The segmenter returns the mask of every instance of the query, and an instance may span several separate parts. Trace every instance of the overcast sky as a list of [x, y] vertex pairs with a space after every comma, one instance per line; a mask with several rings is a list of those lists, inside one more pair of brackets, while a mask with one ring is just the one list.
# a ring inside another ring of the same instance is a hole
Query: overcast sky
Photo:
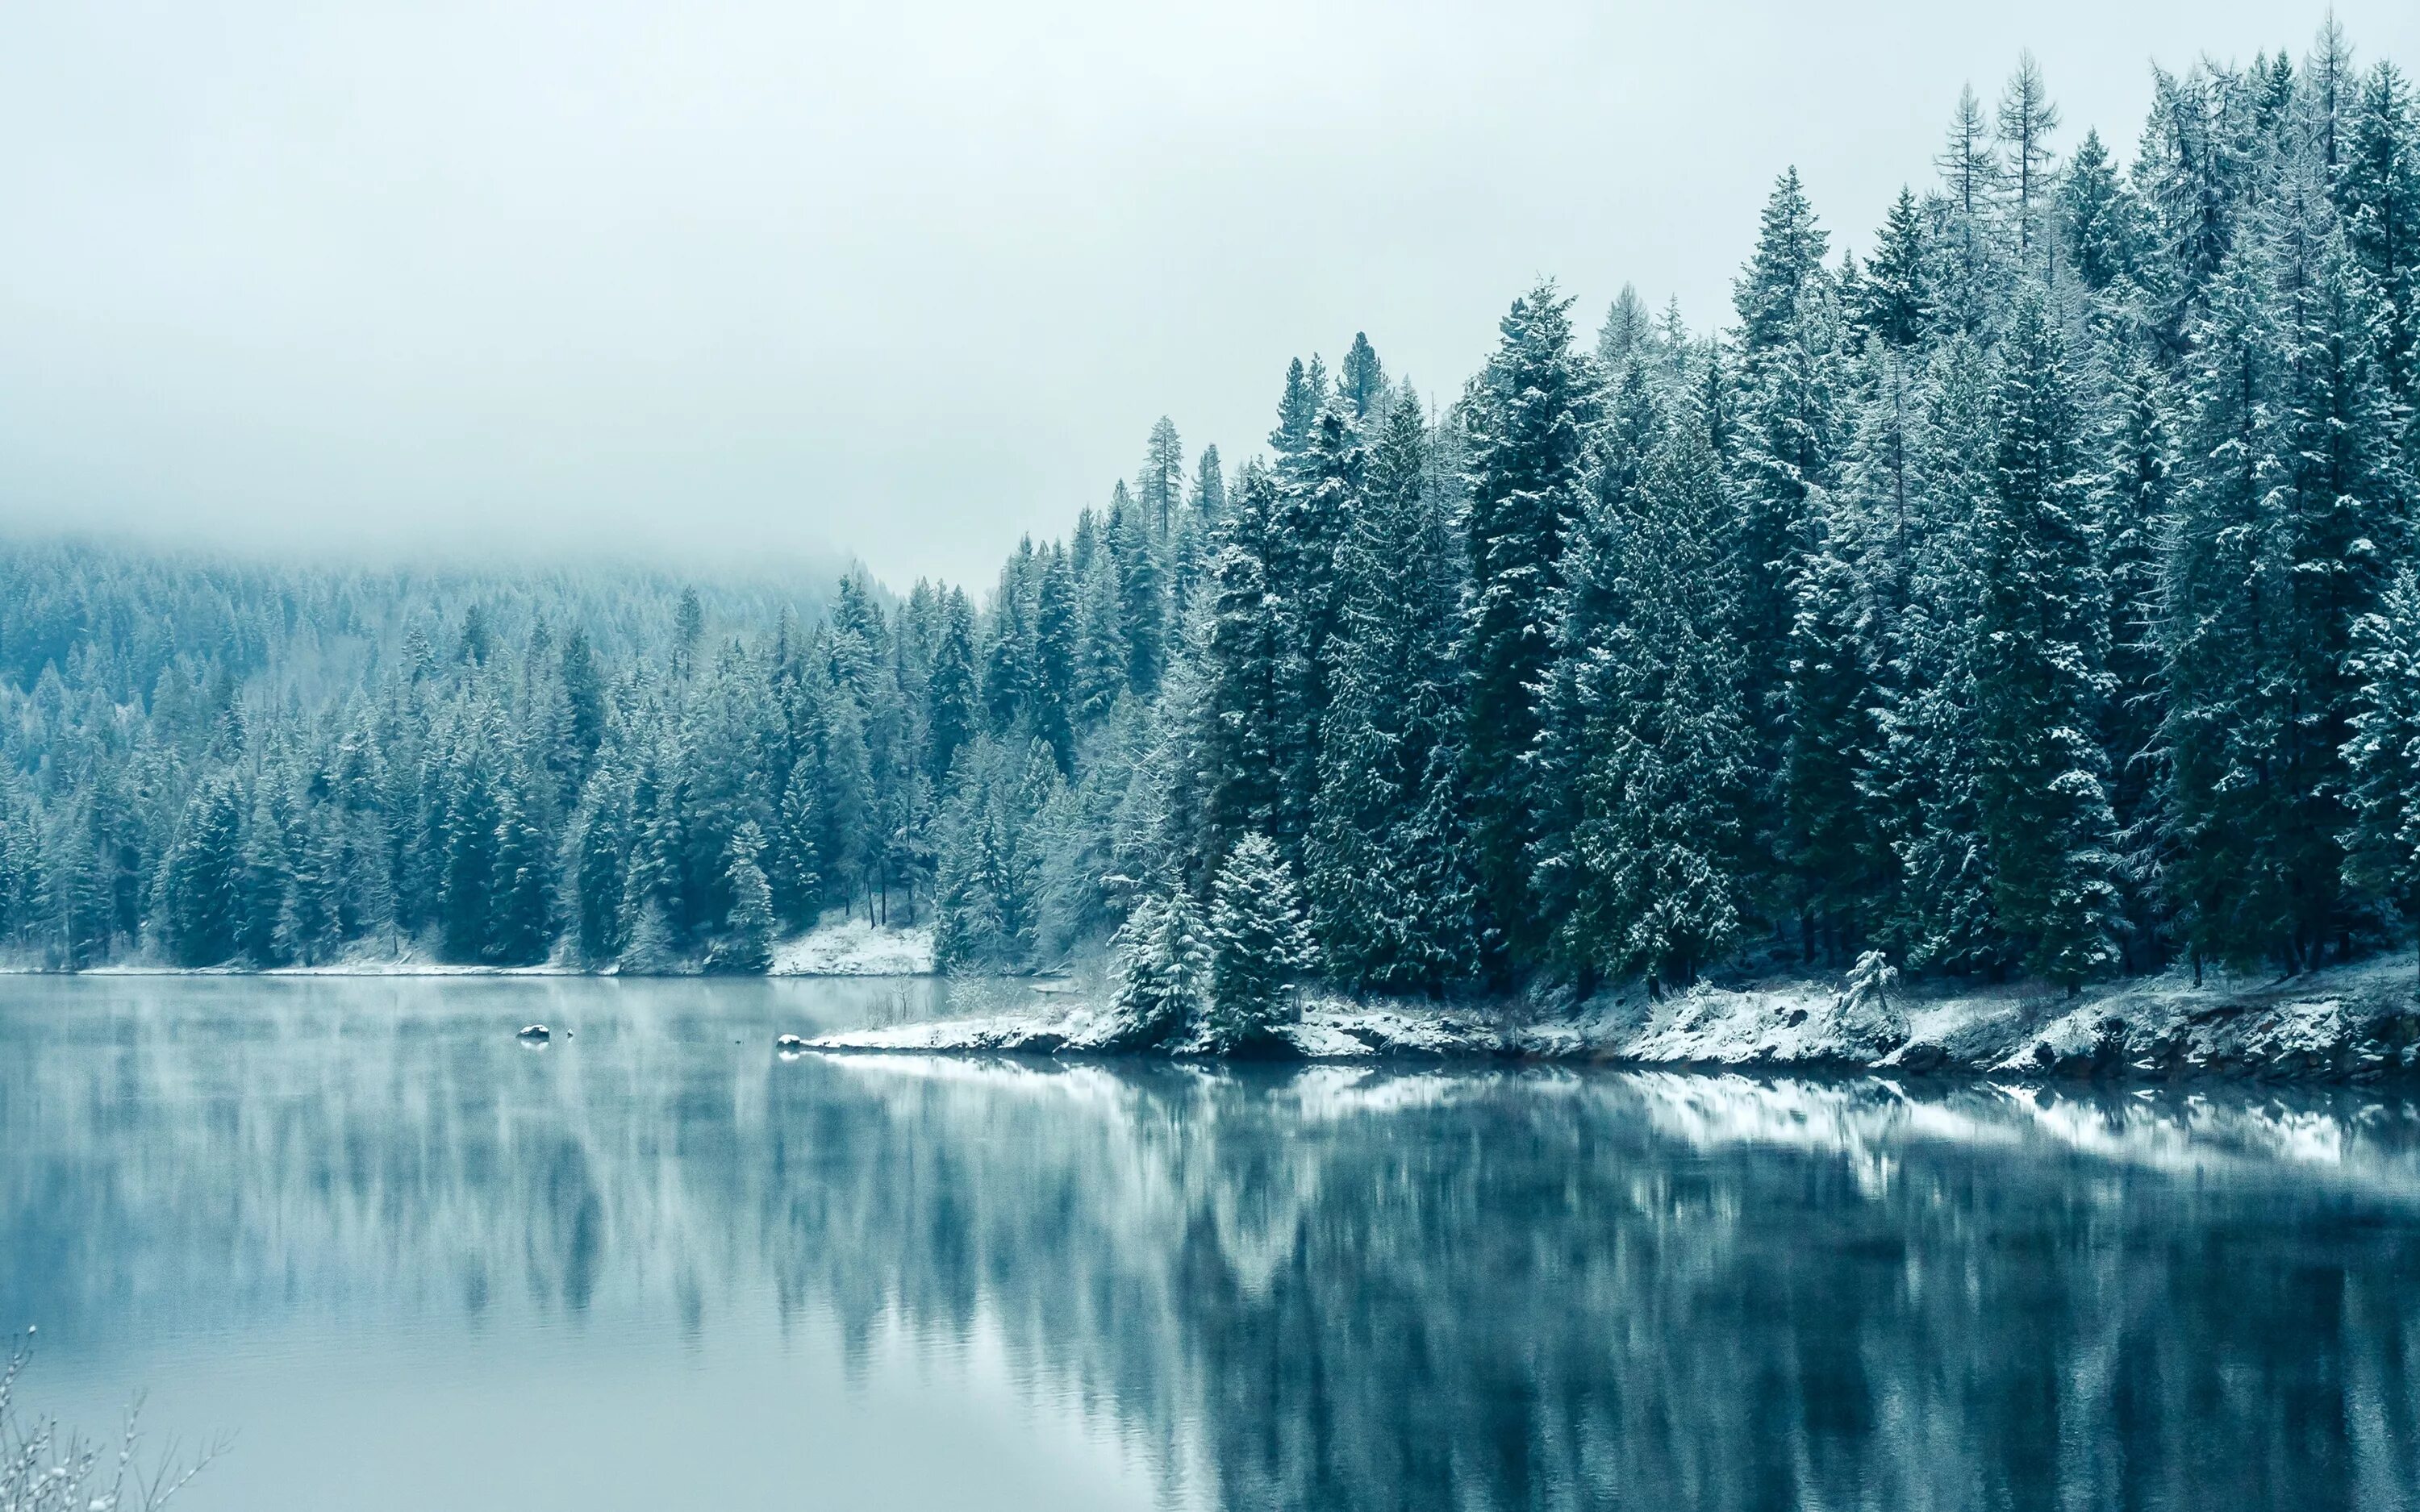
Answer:
[[[1136, 465], [1156, 415], [1236, 460], [1262, 445], [1286, 359], [1369, 333], [1390, 370], [1448, 391], [1481, 360], [1503, 305], [1541, 273], [1559, 277], [1592, 329], [1623, 280], [1702, 326], [1728, 316], [1729, 286], [1775, 173], [1794, 162], [1836, 241], [1861, 247], [1901, 182], [1922, 178], [1962, 81], [1991, 100], [2024, 46], [2038, 54], [2075, 141], [2088, 124], [2131, 152], [2152, 63], [2308, 45], [2320, 6], [2268, 3], [1518, 5], [1234, 0], [1219, 5], [934, 3], [240, 3], [0, 0], [0, 523], [170, 532], [234, 543], [737, 553], [760, 561], [835, 547], [902, 587], [921, 573], [987, 581], [1019, 532], [1055, 533]], [[2336, 8], [2360, 54], [2420, 68], [2420, 4], [2359, 0]]]

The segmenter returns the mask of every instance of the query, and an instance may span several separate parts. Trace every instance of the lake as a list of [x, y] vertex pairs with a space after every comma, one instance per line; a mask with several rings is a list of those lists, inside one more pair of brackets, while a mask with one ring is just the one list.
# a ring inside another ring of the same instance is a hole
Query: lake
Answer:
[[[138, 1390], [154, 1437], [235, 1436], [182, 1508], [973, 1507], [2397, 1508], [2420, 1504], [2420, 1107], [2394, 1097], [2220, 1088], [2096, 1092], [1528, 1069], [1193, 1068], [773, 1055], [772, 1036], [941, 1011], [936, 982], [0, 978], [0, 1326], [40, 1325], [28, 1396], [96, 1431]], [[534, 1019], [574, 1033], [531, 1049], [512, 1032]]]

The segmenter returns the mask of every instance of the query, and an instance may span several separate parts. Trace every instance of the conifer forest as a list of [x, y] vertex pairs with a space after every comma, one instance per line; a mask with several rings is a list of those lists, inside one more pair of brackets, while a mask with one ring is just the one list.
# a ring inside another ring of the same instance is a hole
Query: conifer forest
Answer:
[[1934, 158], [1872, 229], [1822, 225], [1794, 170], [1776, 178], [1719, 329], [1695, 330], [1625, 288], [1600, 322], [1548, 282], [1512, 297], [1482, 371], [1416, 392], [1364, 334], [1284, 370], [1265, 441], [1191, 448], [1168, 419], [1143, 439], [1141, 466], [1053, 540], [1021, 543], [991, 584], [885, 587], [859, 569], [778, 591], [627, 572], [384, 571], [173, 555], [101, 539], [12, 539], [0, 548], [0, 952], [25, 965], [285, 966], [391, 957], [647, 973], [765, 971], [780, 940], [842, 910], [879, 925], [930, 925], [946, 966], [1013, 974], [1113, 955], [1120, 995], [1147, 1009], [1200, 1000], [1237, 1037], [1292, 984], [1429, 997], [1642, 980], [1656, 992], [1739, 967], [1837, 973], [1873, 951], [1911, 976], [2085, 981], [2206, 964], [2297, 971], [2409, 944], [2420, 885], [2420, 104], [2395, 63], [2360, 60], [2331, 25], [2306, 52], [2159, 73], [2139, 132], [2071, 131], [2030, 58], [1993, 95], [1960, 94]]

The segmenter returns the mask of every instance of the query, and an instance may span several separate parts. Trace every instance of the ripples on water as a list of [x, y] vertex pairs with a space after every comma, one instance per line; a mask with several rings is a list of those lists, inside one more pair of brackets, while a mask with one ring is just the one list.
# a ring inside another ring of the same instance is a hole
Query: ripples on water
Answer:
[[[2396, 1508], [2420, 1502], [2420, 1113], [2375, 1096], [2052, 1092], [1558, 1071], [1198, 1070], [885, 1058], [775, 1060], [775, 1031], [939, 1010], [929, 984], [113, 980], [0, 981], [0, 1326], [42, 1325], [34, 1387], [48, 1405], [103, 1428], [125, 1392], [148, 1387], [159, 1428], [238, 1435], [192, 1507], [1035, 1506]], [[510, 1031], [535, 1018], [576, 1032], [532, 1051]]]

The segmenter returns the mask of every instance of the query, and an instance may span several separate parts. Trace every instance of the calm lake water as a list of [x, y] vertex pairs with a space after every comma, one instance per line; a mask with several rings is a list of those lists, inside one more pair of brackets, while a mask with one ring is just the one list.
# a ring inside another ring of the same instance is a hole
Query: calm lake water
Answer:
[[[2372, 1096], [2115, 1093], [1575, 1072], [1059, 1067], [901, 1057], [777, 1060], [775, 1032], [935, 1011], [932, 984], [0, 979], [0, 1326], [40, 1325], [29, 1393], [68, 1419], [102, 1429], [138, 1389], [156, 1434], [236, 1439], [184, 1505], [209, 1508], [1269, 1507], [2392, 1508], [2420, 1504], [2420, 1109]], [[577, 1032], [535, 1051], [511, 1033], [533, 1019]]]

